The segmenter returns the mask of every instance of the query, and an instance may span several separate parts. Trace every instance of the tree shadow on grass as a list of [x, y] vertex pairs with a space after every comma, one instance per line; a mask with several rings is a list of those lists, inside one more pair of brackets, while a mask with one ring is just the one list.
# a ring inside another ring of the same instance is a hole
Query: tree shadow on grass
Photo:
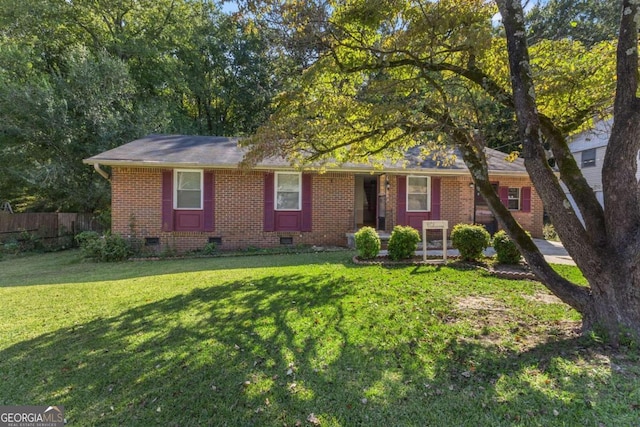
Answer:
[[[70, 425], [297, 425], [470, 425], [597, 425], [601, 417], [625, 422], [628, 408], [609, 415], [588, 403], [609, 392], [610, 378], [585, 379], [586, 372], [572, 368], [591, 350], [578, 339], [544, 343], [526, 352], [506, 351], [498, 346], [457, 338], [455, 329], [435, 318], [425, 321], [423, 327], [408, 325], [408, 314], [383, 305], [375, 288], [364, 299], [361, 284], [336, 275], [280, 275], [257, 280], [235, 281], [140, 306], [109, 318], [99, 319], [22, 342], [0, 351], [0, 404], [64, 405]], [[544, 384], [547, 379], [558, 384], [555, 388]]]

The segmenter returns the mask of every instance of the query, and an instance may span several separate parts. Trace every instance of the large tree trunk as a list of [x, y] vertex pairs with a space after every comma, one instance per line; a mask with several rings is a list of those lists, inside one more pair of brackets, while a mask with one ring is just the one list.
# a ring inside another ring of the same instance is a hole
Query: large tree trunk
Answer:
[[[507, 37], [514, 106], [523, 143], [523, 156], [527, 170], [566, 248], [589, 282], [590, 292], [583, 306], [577, 306], [561, 293], [575, 285], [559, 283], [538, 274], [546, 268], [536, 264], [538, 257], [519, 242], [517, 230], [506, 229], [521, 249], [527, 261], [533, 261], [532, 267], [549, 289], [582, 313], [584, 330], [599, 328], [605, 332], [610, 342], [616, 344], [621, 333], [629, 334], [640, 340], [640, 212], [639, 208], [640, 112], [636, 96], [638, 59], [637, 52], [638, 33], [635, 18], [638, 14], [638, 6], [631, 0], [624, 0], [618, 53], [617, 88], [614, 112], [614, 123], [603, 168], [603, 186], [605, 197], [605, 211], [594, 203], [595, 197], [585, 185], [583, 177], [576, 171], [575, 162], [564, 155], [569, 151], [562, 136], [550, 131], [551, 125], [541, 120], [537, 110], [526, 41], [523, 10], [519, 1], [497, 0]], [[542, 134], [548, 138], [565, 163], [559, 165], [562, 178], [574, 196], [585, 219], [584, 227], [577, 219], [546, 160], [541, 139]]]

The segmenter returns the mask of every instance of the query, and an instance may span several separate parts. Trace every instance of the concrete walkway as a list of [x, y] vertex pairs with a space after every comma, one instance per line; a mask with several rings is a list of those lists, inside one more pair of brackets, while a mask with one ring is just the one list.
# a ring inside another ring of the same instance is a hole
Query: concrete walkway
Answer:
[[[544, 256], [548, 263], [559, 264], [575, 265], [575, 263], [568, 254], [561, 242], [557, 242], [540, 239], [533, 239], [537, 246]], [[442, 256], [442, 250], [434, 249], [427, 250], [427, 255], [432, 256]], [[459, 256], [459, 251], [455, 249], [447, 249], [447, 256]], [[495, 250], [491, 247], [484, 251], [486, 256], [491, 256], [495, 255]], [[387, 255], [387, 250], [381, 250], [380, 255]], [[422, 256], [422, 250], [417, 250], [416, 255]]]
[[541, 239], [534, 239], [534, 241], [544, 256], [548, 263], [574, 265], [576, 264], [568, 254], [566, 250], [563, 246], [561, 242], [549, 241]]

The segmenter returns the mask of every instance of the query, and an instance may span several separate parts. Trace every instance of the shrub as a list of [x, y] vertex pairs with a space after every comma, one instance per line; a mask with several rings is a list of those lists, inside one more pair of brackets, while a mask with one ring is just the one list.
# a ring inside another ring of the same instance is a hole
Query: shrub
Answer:
[[108, 234], [101, 236], [94, 232], [84, 232], [76, 236], [76, 240], [79, 244], [84, 257], [100, 262], [115, 262], [125, 260], [133, 254], [129, 242], [120, 235]]
[[390, 259], [394, 260], [407, 259], [413, 257], [415, 253], [417, 243], [420, 241], [420, 236], [417, 230], [409, 226], [395, 226], [388, 243], [388, 254]]
[[378, 254], [381, 247], [381, 242], [377, 231], [371, 227], [363, 227], [355, 233], [355, 242], [358, 255], [361, 259], [374, 259]]
[[35, 234], [29, 232], [24, 229], [20, 234], [18, 239], [20, 247], [20, 252], [29, 252], [38, 251], [44, 249], [42, 242], [39, 236]]
[[93, 231], [83, 231], [75, 236], [74, 239], [78, 245], [78, 246], [82, 247], [85, 244], [90, 241], [96, 240], [100, 238], [100, 236], [97, 232]]
[[552, 224], [545, 224], [543, 228], [543, 236], [545, 240], [555, 241], [559, 241], [560, 240], [554, 227]]
[[518, 264], [521, 258], [521, 254], [514, 243], [504, 230], [500, 230], [493, 236], [493, 246], [496, 251], [496, 257], [499, 263], [504, 264]]
[[459, 250], [461, 257], [465, 260], [473, 261], [478, 259], [482, 256], [483, 250], [490, 246], [490, 236], [486, 229], [480, 225], [458, 224], [454, 226], [451, 236], [453, 247]]
[[11, 239], [3, 244], [2, 247], [2, 251], [9, 254], [18, 254], [20, 251], [20, 245], [16, 239]]
[[213, 255], [215, 254], [217, 250], [217, 246], [215, 242], [210, 242], [206, 244], [205, 245], [201, 251], [202, 255]]

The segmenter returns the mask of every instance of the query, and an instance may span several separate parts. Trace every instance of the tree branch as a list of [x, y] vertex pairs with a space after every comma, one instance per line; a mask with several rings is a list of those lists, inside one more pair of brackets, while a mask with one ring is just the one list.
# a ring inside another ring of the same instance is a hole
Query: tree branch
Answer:
[[[574, 129], [558, 129], [548, 117], [538, 113], [539, 119], [538, 126], [547, 140], [550, 144], [560, 172], [560, 177], [567, 187], [585, 221], [586, 231], [580, 222], [565, 196], [557, 194], [555, 203], [561, 206], [568, 206], [564, 212], [573, 218], [575, 234], [586, 235], [595, 245], [603, 245], [605, 240], [604, 213], [594, 193], [581, 172], [566, 142], [564, 133]], [[335, 49], [330, 49], [330, 53], [341, 71], [348, 73], [355, 73], [363, 71], [375, 71], [385, 68], [391, 69], [409, 66], [419, 68], [424, 76], [431, 72], [439, 72], [448, 71], [456, 74], [479, 86], [498, 102], [511, 109], [515, 110], [514, 98], [487, 74], [472, 63], [465, 67], [447, 63], [435, 63], [426, 59], [422, 59], [403, 51], [394, 51], [406, 55], [406, 57], [378, 63], [367, 63], [355, 66], [346, 66], [338, 57]], [[381, 51], [361, 45], [359, 49], [375, 53]], [[589, 111], [584, 110], [578, 119], [586, 117]]]
[[623, 0], [622, 5], [622, 14], [620, 26], [620, 32], [617, 49], [617, 71], [616, 94], [614, 105], [614, 116], [622, 115], [631, 106], [635, 106], [637, 87], [638, 89], [638, 78], [637, 74], [638, 62], [638, 52], [637, 48], [638, 38], [638, 25], [636, 21], [639, 11], [640, 6], [636, 0]]
[[[569, 253], [579, 265], [602, 262], [601, 252], [585, 234], [582, 226], [575, 216], [571, 217], [567, 213], [573, 213], [560, 187], [556, 177], [548, 166], [540, 138], [542, 133], [540, 117], [537, 110], [533, 81], [530, 69], [523, 10], [520, 2], [509, 0], [497, 0], [507, 38], [508, 52], [514, 103], [521, 140], [523, 141], [523, 156], [527, 170], [533, 181], [554, 224], [563, 224], [557, 230]], [[593, 194], [590, 188], [588, 193]]]

